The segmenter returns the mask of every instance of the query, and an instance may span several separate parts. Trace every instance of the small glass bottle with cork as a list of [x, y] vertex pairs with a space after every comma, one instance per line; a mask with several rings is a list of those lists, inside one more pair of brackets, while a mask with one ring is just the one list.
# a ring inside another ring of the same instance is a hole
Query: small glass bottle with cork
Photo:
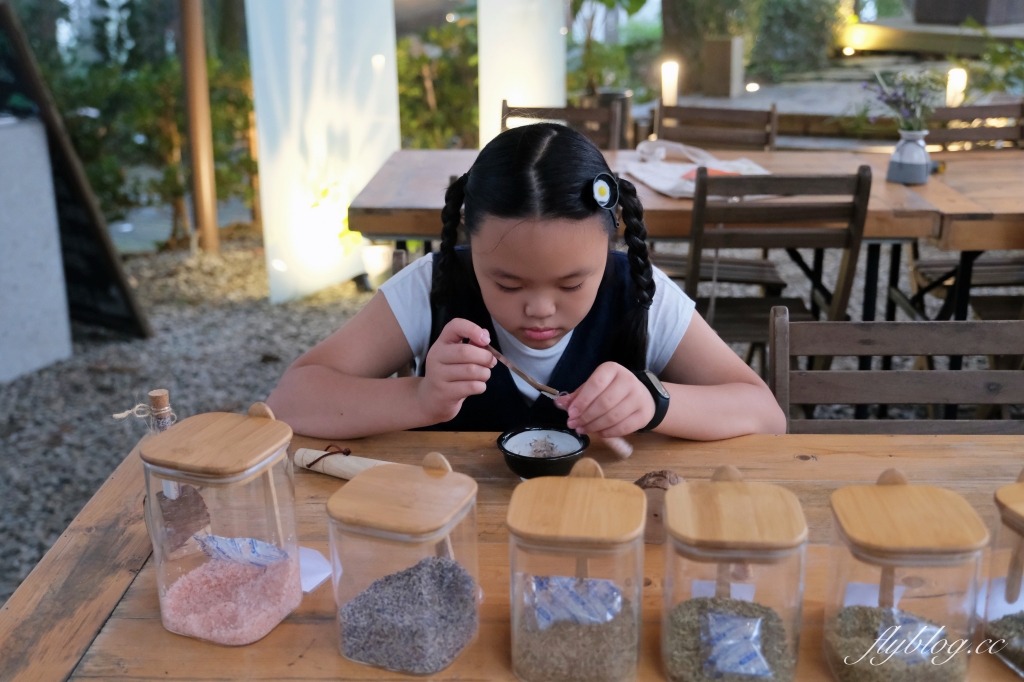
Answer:
[[1015, 483], [1000, 487], [995, 494], [995, 500], [1001, 520], [992, 549], [989, 561], [990, 570], [987, 588], [985, 637], [994, 643], [991, 649], [1008, 666], [1020, 676], [1024, 678], [1024, 599], [1022, 595], [1022, 577], [1024, 573], [1024, 470]]
[[979, 571], [989, 534], [983, 521], [963, 497], [945, 488], [911, 483], [899, 469], [887, 469], [874, 484], [844, 486], [831, 495], [834, 536], [830, 550], [825, 609], [824, 646], [826, 660], [836, 681], [846, 682], [960, 682], [967, 679], [969, 653], [973, 646], [978, 618]]
[[145, 515], [154, 551], [161, 616], [164, 627], [173, 632], [222, 645], [246, 645], [261, 639], [300, 604], [302, 596], [295, 517], [292, 463], [286, 451], [293, 434], [289, 425], [275, 419], [268, 406], [257, 402], [246, 415], [212, 412], [188, 418], [141, 444], [140, 454], [143, 461], [147, 492]]
[[665, 493], [666, 561], [662, 631], [662, 658], [668, 679], [677, 682], [754, 679], [769, 682], [789, 682], [794, 679], [800, 631], [807, 527], [800, 503], [792, 492], [771, 483], [745, 481], [736, 467], [724, 466], [715, 471], [710, 481], [686, 481], [673, 486]]
[[479, 624], [478, 606], [482, 596], [477, 580], [476, 483], [471, 477], [453, 471], [442, 454], [434, 452], [425, 456], [422, 465], [388, 464], [368, 468], [355, 476], [328, 500], [327, 509], [330, 520], [330, 548], [341, 654], [348, 660], [400, 673], [431, 675], [446, 669], [476, 637]]
[[640, 643], [646, 497], [639, 487], [625, 481], [604, 479], [600, 466], [591, 458], [579, 460], [567, 477], [538, 477], [521, 483], [512, 494], [507, 517], [510, 540], [512, 663], [515, 675], [525, 682], [624, 682], [636, 676]]

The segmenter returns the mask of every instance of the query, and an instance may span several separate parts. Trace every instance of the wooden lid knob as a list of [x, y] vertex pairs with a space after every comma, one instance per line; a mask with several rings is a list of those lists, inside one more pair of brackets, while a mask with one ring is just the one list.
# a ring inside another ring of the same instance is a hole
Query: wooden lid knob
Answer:
[[720, 482], [737, 482], [745, 480], [742, 474], [734, 465], [726, 465], [717, 468], [712, 475], [711, 481]]
[[249, 409], [247, 414], [251, 417], [264, 418], [275, 420], [275, 415], [269, 406], [262, 402], [255, 402]]
[[575, 464], [569, 474], [569, 477], [604, 478], [603, 471], [597, 461], [591, 458], [582, 458]]
[[900, 470], [896, 468], [891, 468], [884, 471], [877, 480], [877, 485], [908, 485], [909, 481], [905, 474]]
[[148, 394], [150, 401], [151, 408], [155, 411], [165, 410], [165, 409], [169, 408], [169, 391], [166, 389], [156, 389], [149, 392]]
[[438, 452], [429, 452], [424, 458], [422, 462], [422, 467], [427, 470], [431, 470], [441, 472], [453, 472], [452, 467], [444, 455]]

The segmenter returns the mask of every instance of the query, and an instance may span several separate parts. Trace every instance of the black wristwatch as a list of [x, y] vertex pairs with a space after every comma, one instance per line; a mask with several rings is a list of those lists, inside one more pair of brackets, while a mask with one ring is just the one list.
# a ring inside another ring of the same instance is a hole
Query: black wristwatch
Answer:
[[654, 415], [650, 421], [641, 431], [644, 432], [650, 431], [657, 427], [663, 420], [668, 410], [670, 395], [656, 376], [648, 370], [633, 372], [650, 392], [655, 404], [655, 410]]

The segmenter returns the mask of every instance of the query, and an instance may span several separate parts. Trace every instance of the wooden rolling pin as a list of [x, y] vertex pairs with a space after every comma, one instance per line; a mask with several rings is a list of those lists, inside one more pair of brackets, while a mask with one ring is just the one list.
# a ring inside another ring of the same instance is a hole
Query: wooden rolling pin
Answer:
[[350, 480], [361, 472], [376, 466], [390, 464], [390, 462], [348, 455], [341, 453], [332, 453], [304, 448], [300, 448], [295, 452], [294, 460], [296, 465], [314, 471], [346, 480]]

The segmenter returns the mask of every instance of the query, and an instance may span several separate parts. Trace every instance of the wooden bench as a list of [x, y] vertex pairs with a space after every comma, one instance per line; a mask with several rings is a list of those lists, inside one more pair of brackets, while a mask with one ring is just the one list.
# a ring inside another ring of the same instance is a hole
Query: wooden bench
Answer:
[[[940, 144], [946, 147], [952, 144], [960, 144], [965, 149], [971, 149], [978, 143], [987, 143], [984, 148], [989, 149], [1000, 143], [1009, 143], [1009, 147], [1021, 147], [1024, 139], [1024, 101], [1015, 103], [957, 107], [945, 107], [936, 109], [933, 115], [928, 134], [925, 139], [927, 144]], [[1005, 120], [1009, 122], [1004, 125], [998, 125]]]

